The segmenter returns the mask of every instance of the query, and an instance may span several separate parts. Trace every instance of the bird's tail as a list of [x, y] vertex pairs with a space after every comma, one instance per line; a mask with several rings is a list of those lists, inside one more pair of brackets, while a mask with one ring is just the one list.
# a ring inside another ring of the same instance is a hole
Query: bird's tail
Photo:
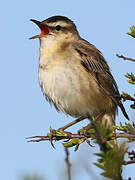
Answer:
[[120, 100], [119, 104], [118, 104], [121, 109], [121, 110], [126, 118], [127, 119], [129, 120], [128, 114], [127, 114], [125, 109], [121, 101]]

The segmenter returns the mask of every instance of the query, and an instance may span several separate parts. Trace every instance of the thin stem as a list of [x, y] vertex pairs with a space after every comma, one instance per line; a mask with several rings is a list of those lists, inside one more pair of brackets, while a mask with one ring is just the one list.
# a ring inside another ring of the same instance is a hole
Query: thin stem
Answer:
[[68, 180], [71, 180], [71, 165], [69, 161], [69, 151], [67, 147], [64, 148], [65, 150], [66, 157], [65, 160], [67, 167]]
[[132, 159], [134, 160], [127, 161], [125, 165], [127, 165], [135, 163], [135, 159]]
[[116, 138], [126, 138], [130, 139], [135, 138], [135, 134], [121, 133], [114, 133]]
[[[76, 134], [71, 134], [71, 132], [68, 136], [68, 133], [66, 136], [62, 136], [58, 137], [60, 136], [56, 137], [57, 136], [52, 137], [52, 140], [59, 141], [60, 140], [64, 140], [68, 139], [69, 140], [75, 138], [81, 138], [79, 139], [84, 138], [86, 137], [84, 135]], [[25, 138], [28, 139], [28, 142], [37, 142], [46, 141], [50, 140], [50, 137], [48, 136], [31, 136], [33, 137], [29, 137]]]
[[[87, 138], [85, 137], [89, 138], [92, 136], [88, 135], [87, 136], [82, 134], [83, 135], [79, 134], [74, 134], [70, 133], [68, 136], [68, 134], [65, 136], [56, 137], [52, 137], [52, 140], [58, 141], [60, 140], [64, 140], [68, 139], [69, 140], [75, 138], [80, 138], [78, 139]], [[34, 136], [26, 138], [27, 140], [28, 138], [28, 142], [35, 142], [46, 141], [50, 140], [50, 137], [48, 136]], [[135, 134], [121, 133], [114, 133], [112, 134], [116, 137], [114, 138], [123, 138], [132, 139], [134, 138], [135, 140]], [[97, 134], [95, 135], [98, 137], [98, 141], [100, 142], [97, 142], [101, 145], [103, 143], [100, 136], [99, 135], [98, 130], [97, 132], [97, 127], [96, 130], [94, 125], [94, 128]]]
[[117, 54], [115, 55], [119, 58], [123, 58], [122, 59], [131, 61], [135, 62], [135, 59], [133, 58], [126, 57], [122, 55]]
[[130, 95], [126, 97], [122, 95], [121, 96], [123, 99], [123, 101], [129, 100], [135, 102], [135, 98], [131, 97]]

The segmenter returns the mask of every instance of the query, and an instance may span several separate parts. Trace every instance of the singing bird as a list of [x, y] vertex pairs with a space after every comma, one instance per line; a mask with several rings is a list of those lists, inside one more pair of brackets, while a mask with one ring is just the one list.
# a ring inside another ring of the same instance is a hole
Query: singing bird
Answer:
[[39, 83], [43, 93], [49, 103], [54, 105], [57, 110], [62, 112], [73, 117], [81, 118], [100, 117], [96, 118], [102, 122], [108, 121], [107, 122], [110, 127], [115, 123], [115, 118], [117, 111], [118, 106], [120, 107], [125, 117], [129, 119], [121, 100], [117, 85], [111, 73], [108, 65], [101, 52], [93, 45], [87, 41], [81, 38], [73, 21], [66, 17], [62, 16], [53, 16], [41, 22], [36, 20], [31, 19], [41, 30], [41, 34], [30, 38], [31, 39], [39, 38], [40, 42], [39, 74]]

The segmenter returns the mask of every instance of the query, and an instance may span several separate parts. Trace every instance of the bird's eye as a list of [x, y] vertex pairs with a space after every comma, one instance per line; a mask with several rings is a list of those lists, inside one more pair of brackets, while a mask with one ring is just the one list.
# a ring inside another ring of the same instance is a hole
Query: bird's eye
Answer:
[[59, 25], [57, 25], [56, 28], [57, 31], [60, 31], [62, 27]]

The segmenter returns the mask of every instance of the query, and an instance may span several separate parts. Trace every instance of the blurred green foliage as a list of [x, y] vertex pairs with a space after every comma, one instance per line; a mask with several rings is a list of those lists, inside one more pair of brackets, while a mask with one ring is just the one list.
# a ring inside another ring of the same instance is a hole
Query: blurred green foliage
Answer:
[[38, 175], [23, 175], [21, 178], [21, 180], [46, 180], [44, 178]]
[[100, 153], [96, 153], [96, 154], [99, 158], [97, 163], [93, 163], [97, 166], [103, 170], [104, 171], [100, 174], [103, 175], [105, 177], [107, 177], [113, 180], [122, 180], [122, 165], [126, 164], [125, 163], [124, 158], [125, 153], [127, 152], [127, 148], [126, 148], [124, 143], [120, 145], [120, 148], [118, 145], [114, 145], [114, 147], [109, 149], [107, 152], [101, 151]]

